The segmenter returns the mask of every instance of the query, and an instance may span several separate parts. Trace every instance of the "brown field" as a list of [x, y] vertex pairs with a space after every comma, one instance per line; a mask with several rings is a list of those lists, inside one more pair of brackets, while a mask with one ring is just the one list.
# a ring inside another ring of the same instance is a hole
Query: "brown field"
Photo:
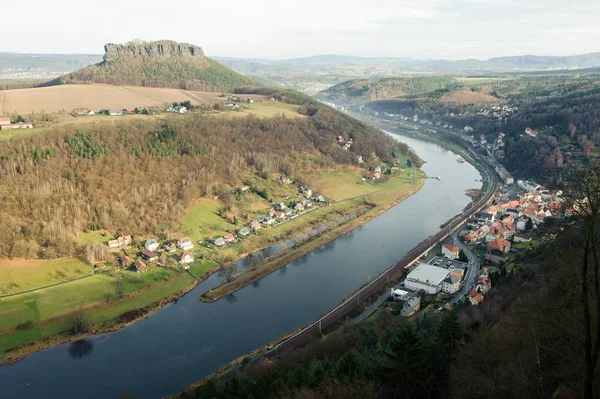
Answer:
[[487, 94], [477, 92], [473, 92], [470, 90], [463, 90], [461, 91], [457, 91], [443, 97], [441, 101], [445, 103], [455, 104], [459, 105], [476, 104], [487, 104], [491, 103], [498, 104], [505, 102], [502, 100]]
[[[79, 85], [65, 85], [49, 87], [0, 91], [0, 114], [42, 112], [58, 112], [62, 110], [69, 112], [76, 108], [88, 108], [96, 111], [109, 108], [129, 108], [145, 106], [158, 106], [176, 101], [180, 102], [188, 100], [195, 105], [224, 102], [224, 98], [219, 97], [217, 93], [190, 91], [168, 88], [157, 88], [126, 86], [119, 86], [100, 84], [83, 84]], [[243, 97], [250, 97], [256, 99], [264, 99], [264, 96], [254, 95], [243, 95]]]

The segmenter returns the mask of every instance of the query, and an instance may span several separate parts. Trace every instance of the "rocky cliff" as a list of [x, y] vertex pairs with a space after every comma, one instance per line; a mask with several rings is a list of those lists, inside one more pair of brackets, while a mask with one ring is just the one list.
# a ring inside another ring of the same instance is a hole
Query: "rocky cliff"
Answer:
[[124, 44], [105, 44], [105, 50], [104, 61], [52, 80], [43, 85], [97, 83], [154, 87], [165, 87], [189, 90], [220, 92], [225, 91], [229, 92], [241, 87], [260, 86], [256, 82], [229, 69], [206, 56], [201, 48], [190, 44], [164, 40], [165, 41], [146, 42], [136, 41]]
[[118, 44], [110, 43], [105, 45], [105, 50], [104, 61], [113, 61], [120, 58], [129, 56], [136, 57], [141, 57], [145, 56], [149, 57], [162, 56], [196, 57], [203, 58], [205, 57], [203, 50], [198, 46], [185, 43], [180, 43], [164, 40], [166, 41], [144, 42], [132, 42], [124, 44]]

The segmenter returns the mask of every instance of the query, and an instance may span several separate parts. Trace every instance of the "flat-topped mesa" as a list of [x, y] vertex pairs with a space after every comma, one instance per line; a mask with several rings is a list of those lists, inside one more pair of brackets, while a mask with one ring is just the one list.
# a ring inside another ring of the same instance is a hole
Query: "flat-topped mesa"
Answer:
[[167, 57], [172, 56], [205, 58], [205, 55], [201, 47], [195, 45], [184, 43], [178, 43], [173, 41], [163, 40], [165, 41], [143, 42], [136, 41], [124, 44], [119, 44], [109, 43], [104, 46], [105, 50], [104, 61], [112, 61], [124, 57]]

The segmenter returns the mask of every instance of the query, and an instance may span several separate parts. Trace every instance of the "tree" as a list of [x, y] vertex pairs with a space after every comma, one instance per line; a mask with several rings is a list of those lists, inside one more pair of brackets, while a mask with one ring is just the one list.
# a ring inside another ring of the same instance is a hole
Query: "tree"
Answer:
[[115, 286], [115, 292], [118, 298], [123, 298], [125, 294], [125, 290], [121, 278], [120, 278], [116, 281]]
[[577, 276], [580, 304], [582, 313], [583, 337], [574, 337], [582, 342], [583, 350], [583, 362], [584, 374], [582, 391], [584, 399], [592, 399], [594, 395], [594, 382], [600, 351], [600, 230], [598, 225], [600, 214], [600, 163], [593, 168], [585, 170], [577, 170], [571, 177], [565, 196], [568, 205], [573, 211], [579, 222], [579, 232], [578, 237], [582, 245], [581, 257], [578, 263], [579, 272]]
[[440, 369], [441, 383], [445, 385], [445, 389], [442, 390], [445, 396], [447, 398], [450, 390], [449, 385], [449, 376], [451, 365], [455, 359], [459, 341], [461, 340], [462, 332], [458, 319], [458, 314], [454, 311], [450, 311], [452, 312], [446, 313], [437, 329], [439, 350], [439, 357], [437, 362], [436, 362]]
[[462, 262], [468, 262], [468, 259], [466, 255], [463, 250], [460, 250], [458, 260]]
[[71, 329], [71, 334], [78, 334], [86, 331], [88, 326], [85, 313], [83, 309], [79, 308], [72, 316], [70, 321]]

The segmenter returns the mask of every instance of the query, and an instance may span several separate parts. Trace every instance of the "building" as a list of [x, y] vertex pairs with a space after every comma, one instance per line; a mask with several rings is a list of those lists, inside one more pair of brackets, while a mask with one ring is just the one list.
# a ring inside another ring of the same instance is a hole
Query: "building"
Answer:
[[16, 123], [2, 124], [0, 126], [0, 130], [19, 129], [28, 129], [33, 128], [33, 127], [32, 123], [26, 122], [18, 122], [20, 123]]
[[116, 239], [108, 241], [108, 246], [111, 248], [120, 248], [122, 247], [131, 245], [132, 239], [130, 235], [123, 236], [121, 235], [116, 238]]
[[453, 294], [457, 292], [460, 288], [461, 282], [462, 279], [451, 273], [443, 280], [442, 291], [449, 294]]
[[513, 238], [513, 242], [516, 243], [530, 242], [532, 238], [532, 234], [529, 232], [525, 233], [519, 233], [514, 235]]
[[192, 249], [193, 248], [193, 244], [189, 237], [185, 237], [180, 239], [179, 239], [177, 243], [177, 247], [184, 251], [188, 251]]
[[483, 295], [474, 291], [470, 291], [469, 294], [469, 300], [472, 305], [476, 306], [483, 302], [484, 297], [483, 296]]
[[303, 196], [307, 198], [311, 197], [312, 195], [312, 190], [309, 188], [307, 187], [302, 190], [302, 192]]
[[294, 207], [294, 209], [298, 212], [304, 211], [305, 208], [303, 204], [301, 203], [297, 203]]
[[150, 262], [155, 261], [158, 259], [158, 255], [156, 252], [152, 251], [144, 250], [142, 253], [143, 258]]
[[491, 249], [486, 252], [485, 259], [495, 264], [498, 264], [503, 263], [507, 261], [507, 254], [497, 249]]
[[511, 245], [510, 242], [502, 237], [500, 237], [495, 240], [488, 243], [487, 248], [488, 246], [488, 250], [492, 250], [493, 249], [498, 250], [506, 254], [509, 253]]
[[144, 246], [147, 251], [155, 251], [158, 249], [159, 245], [158, 241], [155, 239], [150, 239], [145, 242]]
[[421, 300], [420, 296], [416, 295], [413, 295], [404, 302], [403, 307], [401, 310], [401, 316], [405, 317], [409, 317], [415, 314], [420, 308]]
[[458, 259], [459, 257], [459, 252], [460, 252], [459, 248], [454, 245], [450, 243], [447, 243], [442, 245], [442, 255], [450, 259]]
[[134, 266], [135, 268], [138, 273], [143, 273], [147, 271], [147, 268], [146, 264], [142, 261], [138, 259], [134, 264]]
[[257, 230], [261, 228], [260, 222], [259, 222], [256, 220], [251, 220], [253, 221], [249, 222], [248, 226], [254, 230]]
[[119, 116], [123, 114], [123, 110], [121, 109], [108, 109], [107, 113], [111, 116]]
[[171, 253], [172, 252], [176, 251], [176, 245], [172, 242], [168, 242], [164, 244], [163, 247], [164, 250]]
[[220, 247], [221, 246], [225, 245], [226, 243], [225, 239], [222, 237], [220, 237], [216, 239], [215, 238], [214, 243], [215, 245]]
[[423, 290], [428, 294], [435, 294], [442, 290], [443, 281], [448, 275], [449, 271], [446, 269], [428, 264], [421, 264], [406, 276], [405, 287], [416, 292]]
[[193, 262], [194, 260], [194, 256], [192, 252], [188, 251], [184, 251], [180, 256], [180, 263], [184, 264], [188, 264]]
[[238, 235], [241, 236], [248, 236], [246, 235], [250, 234], [250, 229], [247, 227], [243, 227], [238, 231]]

